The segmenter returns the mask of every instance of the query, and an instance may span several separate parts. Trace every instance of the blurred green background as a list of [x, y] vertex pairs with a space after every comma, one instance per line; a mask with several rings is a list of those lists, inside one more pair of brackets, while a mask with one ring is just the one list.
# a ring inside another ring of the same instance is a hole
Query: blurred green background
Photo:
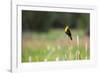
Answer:
[[[56, 12], [38, 11], [34, 11], [22, 10], [22, 62], [33, 62], [50, 61], [56, 61], [79, 60], [86, 60], [90, 58], [90, 49], [89, 45], [90, 43], [89, 39], [90, 35], [90, 14], [88, 13], [76, 13], [60, 12]], [[73, 40], [71, 41], [67, 36], [64, 31], [64, 29], [67, 24], [70, 27], [72, 35]], [[77, 42], [79, 41], [79, 46], [77, 46]], [[78, 41], [77, 39], [78, 36]]]

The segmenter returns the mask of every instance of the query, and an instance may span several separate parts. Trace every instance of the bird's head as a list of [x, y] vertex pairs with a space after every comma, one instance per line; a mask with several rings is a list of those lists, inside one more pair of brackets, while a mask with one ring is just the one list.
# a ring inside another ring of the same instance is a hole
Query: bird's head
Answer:
[[64, 31], [67, 32], [67, 29], [70, 27], [66, 26]]

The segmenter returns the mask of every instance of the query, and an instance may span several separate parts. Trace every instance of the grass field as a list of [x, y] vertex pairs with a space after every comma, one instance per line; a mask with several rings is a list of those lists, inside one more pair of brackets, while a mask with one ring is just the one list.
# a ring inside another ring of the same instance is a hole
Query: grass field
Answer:
[[53, 29], [48, 32], [46, 33], [28, 32], [23, 32], [22, 39], [22, 62], [35, 62], [50, 61], [59, 61], [57, 60], [61, 61], [74, 60], [85, 60], [90, 59], [90, 47], [89, 36], [88, 38], [85, 34], [85, 31], [81, 30], [72, 30], [72, 36], [73, 40], [71, 41], [64, 32], [65, 31], [61, 29], [57, 29], [53, 30]]

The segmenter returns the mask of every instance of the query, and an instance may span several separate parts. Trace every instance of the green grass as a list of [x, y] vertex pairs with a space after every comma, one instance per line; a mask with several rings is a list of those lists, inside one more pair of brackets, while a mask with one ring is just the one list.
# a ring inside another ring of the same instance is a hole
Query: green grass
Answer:
[[[76, 57], [76, 53], [78, 49], [78, 47], [74, 47], [70, 50], [72, 51], [67, 50], [69, 49], [65, 47], [60, 48], [62, 49], [54, 48], [52, 51], [52, 48], [49, 50], [45, 48], [41, 49], [35, 49], [27, 48], [23, 51], [22, 56], [22, 62], [28, 62], [28, 59], [30, 55], [32, 57], [32, 61], [38, 61], [36, 62], [40, 61], [44, 61], [44, 59], [47, 59], [49, 61], [55, 61], [58, 56], [60, 61], [61, 59], [62, 61], [65, 60], [70, 60], [69, 57], [69, 53], [70, 51], [72, 56], [71, 59], [72, 60], [77, 60]], [[83, 60], [84, 58], [85, 60], [86, 55], [88, 60], [89, 58], [89, 52], [88, 50], [88, 55], [87, 55], [85, 50], [84, 47], [80, 47], [79, 49], [81, 57], [79, 58]]]
[[[67, 38], [69, 38], [65, 36], [67, 35], [63, 32], [64, 31], [60, 29], [60, 30], [58, 29], [56, 30], [51, 30], [50, 32], [46, 33], [39, 33], [33, 32], [32, 35], [32, 39], [35, 44], [34, 40], [36, 39], [38, 42], [37, 44], [40, 43], [40, 47], [38, 46], [36, 46], [34, 44], [31, 46], [26, 47], [22, 48], [22, 62], [29, 62], [29, 58], [31, 55], [32, 61], [33, 62], [41, 62], [45, 60], [46, 59], [48, 61], [56, 61], [56, 60], [58, 57], [60, 61], [74, 60], [85, 60], [90, 58], [90, 52], [89, 48], [87, 48], [87, 52], [86, 53], [85, 46], [82, 46], [80, 43], [79, 48], [77, 45], [73, 45], [69, 44], [71, 45], [66, 45], [66, 43], [63, 44], [65, 45], [54, 44], [57, 42], [54, 42], [60, 39], [64, 39], [66, 41]], [[73, 30], [72, 33], [75, 40], [75, 38], [78, 34], [80, 38], [84, 36], [84, 31], [82, 30]], [[79, 54], [80, 58], [78, 59], [77, 59], [77, 55], [76, 54], [77, 50], [80, 51], [80, 56]], [[46, 44], [44, 46], [44, 43], [46, 40]], [[42, 42], [39, 40], [43, 40]], [[63, 43], [62, 40], [61, 43]], [[49, 50], [48, 48], [49, 45]], [[23, 40], [25, 40], [24, 38]], [[42, 44], [43, 46], [41, 46]], [[33, 47], [35, 46], [35, 48]], [[71, 57], [70, 55], [71, 53]]]

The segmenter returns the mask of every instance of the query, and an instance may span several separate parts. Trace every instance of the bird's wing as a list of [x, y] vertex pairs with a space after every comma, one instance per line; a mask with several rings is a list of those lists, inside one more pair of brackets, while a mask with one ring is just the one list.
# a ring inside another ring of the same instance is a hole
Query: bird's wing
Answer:
[[72, 35], [70, 29], [67, 29], [67, 33], [71, 40], [72, 40]]

